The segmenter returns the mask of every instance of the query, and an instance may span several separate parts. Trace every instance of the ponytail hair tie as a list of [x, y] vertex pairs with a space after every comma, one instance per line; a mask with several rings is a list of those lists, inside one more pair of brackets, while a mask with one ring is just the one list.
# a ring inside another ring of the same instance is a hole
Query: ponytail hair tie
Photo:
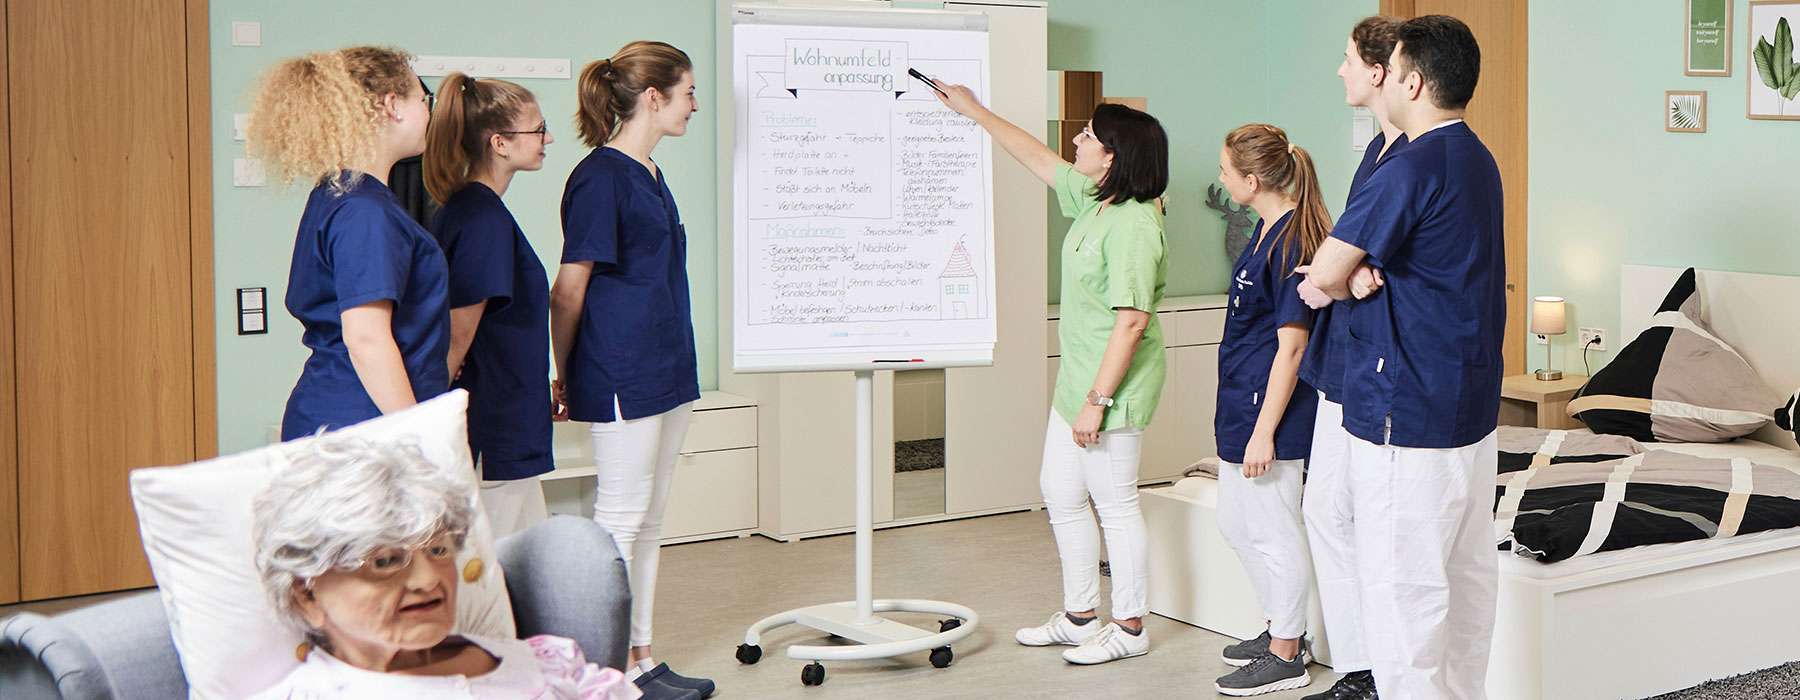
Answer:
[[1296, 144], [1290, 143], [1287, 147], [1287, 152], [1291, 155], [1296, 155]]

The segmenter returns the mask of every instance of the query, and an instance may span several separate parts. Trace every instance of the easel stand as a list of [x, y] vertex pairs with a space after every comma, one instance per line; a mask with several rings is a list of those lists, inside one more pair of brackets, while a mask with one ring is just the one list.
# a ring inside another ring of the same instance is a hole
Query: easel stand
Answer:
[[[861, 660], [893, 657], [930, 650], [930, 662], [937, 668], [949, 667], [954, 656], [949, 645], [970, 635], [978, 622], [978, 615], [968, 607], [940, 601], [905, 599], [872, 599], [873, 475], [873, 370], [856, 371], [856, 482], [857, 516], [854, 539], [856, 600], [800, 608], [771, 615], [751, 625], [736, 653], [740, 663], [755, 664], [761, 657], [760, 638], [766, 630], [797, 623], [856, 643], [851, 645], [790, 645], [787, 650], [789, 658], [812, 661], [801, 671], [804, 685], [818, 685], [824, 682], [823, 660]], [[936, 634], [876, 615], [889, 612], [910, 612], [949, 615]]]

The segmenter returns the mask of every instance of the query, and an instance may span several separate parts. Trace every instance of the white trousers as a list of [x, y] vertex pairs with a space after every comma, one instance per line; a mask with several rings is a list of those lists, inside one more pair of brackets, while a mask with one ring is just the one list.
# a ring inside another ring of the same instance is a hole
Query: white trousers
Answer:
[[497, 539], [529, 528], [548, 518], [546, 502], [540, 479], [536, 476], [513, 480], [481, 480], [479, 484], [479, 497], [490, 524], [493, 536]]
[[1342, 406], [1325, 399], [1322, 392], [1318, 404], [1302, 510], [1323, 611], [1324, 631], [1328, 638], [1333, 670], [1342, 673], [1371, 670], [1371, 664], [1364, 644], [1360, 589], [1356, 568], [1356, 557], [1348, 463], [1351, 436], [1342, 428]]
[[1102, 432], [1098, 443], [1083, 449], [1074, 444], [1071, 426], [1052, 409], [1046, 433], [1040, 485], [1061, 560], [1065, 611], [1078, 612], [1097, 609], [1100, 596], [1100, 538], [1089, 503], [1098, 511], [1100, 527], [1104, 532], [1112, 579], [1111, 616], [1115, 619], [1139, 618], [1148, 612], [1146, 585], [1148, 560], [1148, 534], [1137, 495], [1142, 431], [1131, 427]]
[[1360, 580], [1364, 639], [1380, 693], [1384, 698], [1464, 700], [1485, 698], [1485, 683], [1494, 624], [1498, 577], [1493, 521], [1497, 463], [1497, 434], [1491, 433], [1478, 443], [1454, 449], [1425, 449], [1379, 446], [1353, 437], [1349, 447], [1357, 571]]
[[1245, 477], [1240, 464], [1221, 462], [1219, 469], [1219, 496], [1216, 516], [1220, 532], [1236, 552], [1254, 587], [1271, 635], [1280, 639], [1297, 639], [1306, 634], [1312, 573], [1301, 509], [1302, 484], [1306, 462], [1302, 460], [1276, 460], [1265, 474], [1254, 479]]
[[651, 645], [652, 619], [662, 523], [674, 472], [691, 417], [692, 403], [652, 417], [590, 424], [597, 465], [597, 481], [593, 519], [609, 530], [628, 568], [632, 600], [630, 643], [634, 647]]

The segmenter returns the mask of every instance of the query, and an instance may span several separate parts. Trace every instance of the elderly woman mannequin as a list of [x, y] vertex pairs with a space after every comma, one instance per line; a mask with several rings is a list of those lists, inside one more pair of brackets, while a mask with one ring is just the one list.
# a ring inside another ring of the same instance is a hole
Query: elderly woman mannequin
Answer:
[[302, 665], [257, 698], [563, 698], [626, 700], [640, 697], [619, 671], [587, 663], [573, 641], [546, 635], [522, 641], [453, 636], [458, 585], [456, 559], [474, 515], [474, 490], [432, 465], [414, 448], [327, 437], [284, 469], [255, 501], [256, 564], [278, 615], [306, 634]]

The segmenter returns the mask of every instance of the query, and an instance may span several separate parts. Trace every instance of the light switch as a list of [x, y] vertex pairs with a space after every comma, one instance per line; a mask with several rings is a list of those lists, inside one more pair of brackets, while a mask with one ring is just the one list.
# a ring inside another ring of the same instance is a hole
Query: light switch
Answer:
[[231, 42], [233, 46], [246, 47], [259, 47], [262, 43], [260, 22], [245, 22], [233, 21], [231, 25]]
[[266, 334], [267, 328], [266, 287], [261, 287], [237, 289], [238, 335]]
[[238, 158], [233, 160], [233, 186], [244, 188], [262, 187], [266, 185], [266, 175], [262, 164], [260, 160], [248, 158]]
[[1353, 152], [1363, 152], [1374, 137], [1378, 129], [1375, 117], [1371, 111], [1362, 107], [1357, 107], [1352, 109], [1351, 126], [1351, 147]]
[[238, 113], [233, 115], [233, 137], [234, 141], [245, 141], [247, 137], [247, 129], [250, 115], [245, 113]]

